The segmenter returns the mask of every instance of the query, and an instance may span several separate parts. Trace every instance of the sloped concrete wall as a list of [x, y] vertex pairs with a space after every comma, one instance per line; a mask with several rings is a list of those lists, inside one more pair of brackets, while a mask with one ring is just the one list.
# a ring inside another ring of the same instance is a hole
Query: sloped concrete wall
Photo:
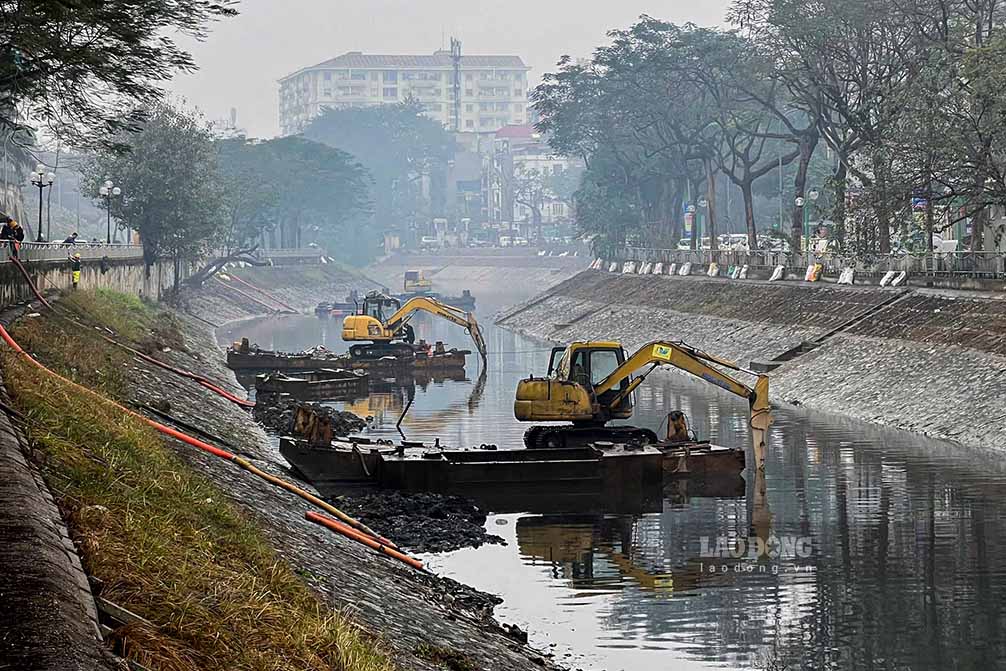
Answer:
[[[1006, 448], [1006, 300], [1000, 295], [920, 289], [911, 290], [790, 283], [747, 282], [691, 277], [614, 275], [600, 271], [585, 271], [504, 316], [499, 324], [527, 334], [559, 342], [606, 338], [618, 339], [633, 348], [655, 339], [680, 340], [747, 365], [753, 359], [772, 359], [806, 341], [826, 338], [819, 348], [782, 365], [772, 375], [772, 397], [779, 402], [789, 402], [972, 445]], [[848, 328], [830, 336], [845, 324]]]

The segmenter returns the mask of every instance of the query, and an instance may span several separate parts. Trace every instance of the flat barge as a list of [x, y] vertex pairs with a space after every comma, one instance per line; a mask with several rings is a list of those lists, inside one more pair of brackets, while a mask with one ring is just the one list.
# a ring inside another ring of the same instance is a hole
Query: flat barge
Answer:
[[582, 447], [554, 449], [478, 449], [456, 450], [406, 444], [394, 446], [359, 437], [334, 440], [330, 446], [312, 446], [306, 441], [284, 436], [280, 442], [280, 452], [293, 469], [325, 495], [330, 497], [360, 486], [467, 495], [496, 512], [518, 511], [532, 500], [536, 511], [567, 512], [599, 511], [644, 512], [652, 509], [653, 502], [662, 500], [665, 485], [683, 481], [692, 495], [701, 495], [708, 481], [711, 492], [730, 492], [743, 491], [744, 450], [712, 446], [707, 443], [644, 446], [604, 443]]
[[235, 371], [249, 371], [266, 372], [311, 371], [325, 369], [370, 370], [385, 370], [408, 369], [433, 371], [438, 370], [464, 369], [470, 350], [444, 349], [440, 342], [434, 347], [422, 342], [414, 346], [413, 356], [384, 357], [375, 359], [355, 359], [346, 354], [336, 354], [323, 349], [294, 353], [266, 350], [237, 343], [227, 349], [227, 366]]
[[266, 394], [284, 394], [300, 400], [348, 400], [366, 396], [369, 390], [369, 377], [364, 371], [340, 369], [320, 369], [300, 372], [292, 375], [279, 371], [257, 375], [255, 382], [256, 394], [260, 396]]

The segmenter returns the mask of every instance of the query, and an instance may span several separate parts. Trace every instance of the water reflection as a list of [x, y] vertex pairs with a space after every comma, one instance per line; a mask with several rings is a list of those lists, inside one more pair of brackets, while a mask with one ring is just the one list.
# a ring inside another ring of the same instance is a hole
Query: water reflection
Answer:
[[[971, 450], [838, 418], [783, 409], [776, 412], [767, 454], [766, 501], [755, 501], [752, 486], [721, 491], [667, 488], [657, 505], [639, 514], [542, 515], [532, 512], [492, 516], [488, 528], [508, 540], [507, 547], [491, 546], [425, 558], [432, 569], [504, 597], [498, 617], [529, 629], [534, 644], [552, 649], [560, 662], [585, 669], [634, 670], [723, 667], [785, 669], [1006, 669], [1006, 463], [1001, 455]], [[512, 401], [517, 379], [544, 368], [548, 347], [488, 326], [489, 372], [480, 403], [468, 404], [477, 368], [469, 371], [467, 380], [442, 380], [413, 388], [415, 402], [403, 426], [410, 438], [468, 447], [486, 442], [519, 446], [525, 426], [512, 420]], [[749, 440], [745, 402], [679, 376], [654, 374], [638, 392], [635, 423], [657, 429], [670, 409], [684, 410], [697, 434], [720, 444], [747, 445]], [[703, 542], [733, 546], [753, 533], [764, 538], [808, 538], [813, 549], [809, 557], [718, 560], [703, 556]], [[324, 324], [286, 329], [276, 322], [264, 327], [258, 343], [295, 349], [327, 341]], [[407, 394], [394, 390], [373, 396], [358, 412], [375, 417], [375, 434], [391, 435]], [[460, 342], [464, 335], [447, 326], [419, 320], [425, 338]]]

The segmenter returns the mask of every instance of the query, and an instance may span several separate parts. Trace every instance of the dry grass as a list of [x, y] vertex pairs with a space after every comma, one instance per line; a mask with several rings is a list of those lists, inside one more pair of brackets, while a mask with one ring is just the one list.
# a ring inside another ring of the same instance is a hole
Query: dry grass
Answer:
[[[223, 493], [184, 464], [151, 427], [109, 406], [98, 404], [7, 352], [3, 362], [7, 383], [19, 409], [31, 418], [29, 435], [83, 557], [86, 570], [106, 583], [102, 595], [153, 622], [153, 627], [132, 625], [116, 632], [128, 656], [149, 668], [182, 671], [317, 669], [388, 671], [393, 667], [378, 646], [347, 619], [327, 609], [292, 570], [279, 560], [252, 522], [230, 505]], [[92, 336], [45, 317], [25, 321], [14, 333], [17, 340], [31, 339], [41, 359], [59, 372], [114, 396], [125, 392], [125, 379], [108, 367], [121, 368], [124, 355]], [[91, 309], [92, 318], [121, 320], [120, 306], [141, 338], [155, 311], [110, 295], [90, 294], [74, 298]], [[114, 330], [124, 334], [130, 326], [119, 321]]]

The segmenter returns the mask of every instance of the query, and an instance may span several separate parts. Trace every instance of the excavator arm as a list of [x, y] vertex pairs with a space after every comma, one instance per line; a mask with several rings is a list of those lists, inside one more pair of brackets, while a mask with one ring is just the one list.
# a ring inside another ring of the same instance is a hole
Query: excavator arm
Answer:
[[383, 327], [396, 334], [402, 330], [410, 318], [418, 311], [424, 311], [463, 327], [471, 337], [485, 366], [487, 362], [487, 349], [483, 335], [474, 315], [429, 297], [420, 296], [410, 299], [384, 323]]
[[[646, 366], [651, 366], [650, 370], [663, 365], [675, 367], [748, 400], [751, 414], [750, 424], [754, 443], [760, 463], [765, 444], [765, 434], [771, 422], [768, 395], [768, 377], [745, 370], [735, 363], [698, 350], [681, 342], [655, 341], [643, 346], [598, 384], [593, 387], [596, 397], [620, 385], [622, 381]], [[610, 407], [615, 407], [641, 384], [648, 372], [636, 378], [609, 403]], [[757, 380], [753, 388], [743, 383], [714, 366], [757, 376]]]

